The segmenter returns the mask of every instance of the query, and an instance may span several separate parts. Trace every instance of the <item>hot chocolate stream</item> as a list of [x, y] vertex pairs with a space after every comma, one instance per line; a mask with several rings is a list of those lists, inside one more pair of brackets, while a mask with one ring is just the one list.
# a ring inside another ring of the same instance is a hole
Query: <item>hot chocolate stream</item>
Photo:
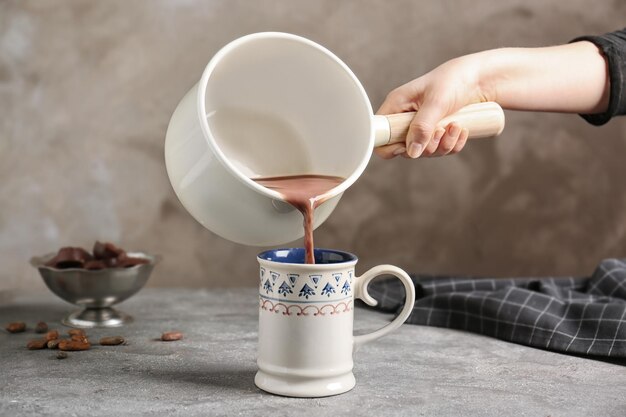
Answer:
[[314, 175], [297, 175], [295, 176], [287, 176], [263, 178], [257, 178], [253, 180], [263, 186], [276, 191], [282, 195], [284, 200], [300, 211], [303, 215], [304, 219], [303, 223], [304, 228], [305, 263], [315, 264], [314, 253], [313, 226], [314, 222], [314, 210], [331, 196], [325, 196], [325, 194], [344, 181], [344, 178], [332, 176]]

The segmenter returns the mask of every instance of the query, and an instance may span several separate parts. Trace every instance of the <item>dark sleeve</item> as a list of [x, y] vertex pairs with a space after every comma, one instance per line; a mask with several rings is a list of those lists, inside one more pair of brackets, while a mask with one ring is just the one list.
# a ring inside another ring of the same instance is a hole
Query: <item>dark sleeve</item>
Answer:
[[608, 66], [610, 81], [610, 95], [608, 108], [606, 112], [598, 114], [585, 114], [581, 115], [585, 120], [592, 124], [597, 126], [605, 124], [614, 116], [626, 114], [626, 28], [599, 36], [586, 36], [578, 37], [570, 42], [583, 41], [589, 41], [595, 44], [601, 51], [608, 61]]

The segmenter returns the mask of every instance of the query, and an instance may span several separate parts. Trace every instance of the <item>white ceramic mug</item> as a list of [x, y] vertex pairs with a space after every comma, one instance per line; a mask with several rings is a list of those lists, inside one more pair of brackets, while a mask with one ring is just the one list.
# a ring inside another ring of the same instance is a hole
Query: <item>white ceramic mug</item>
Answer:
[[[365, 343], [375, 340], [398, 328], [410, 316], [415, 300], [415, 289], [409, 276], [400, 268], [389, 265], [376, 266], [357, 278], [354, 271], [358, 258], [350, 253], [326, 249], [315, 249], [316, 264], [304, 264], [304, 248], [267, 250], [257, 256], [260, 264], [259, 287], [259, 346], [257, 363], [259, 369], [255, 378], [255, 384], [264, 391], [285, 396], [302, 397], [321, 397], [347, 392], [356, 385], [353, 373], [353, 352]], [[369, 281], [382, 274], [391, 274], [400, 279], [404, 285], [407, 299], [401, 312], [391, 323], [371, 333], [357, 336], [353, 336], [353, 315], [355, 299], [360, 299], [372, 306], [378, 303], [366, 292]]]

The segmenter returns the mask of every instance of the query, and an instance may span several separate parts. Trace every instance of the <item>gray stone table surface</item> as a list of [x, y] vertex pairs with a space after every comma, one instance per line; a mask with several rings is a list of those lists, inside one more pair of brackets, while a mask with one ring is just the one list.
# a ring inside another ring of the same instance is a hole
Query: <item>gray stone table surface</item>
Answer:
[[[59, 361], [51, 350], [30, 351], [25, 348], [27, 341], [35, 337], [32, 327], [39, 320], [46, 320], [52, 328], [63, 329], [58, 320], [74, 308], [50, 294], [33, 295], [0, 293], [0, 322], [26, 321], [32, 328], [24, 334], [12, 334], [0, 330], [0, 415], [126, 416], [147, 415], [170, 416], [322, 416], [357, 415], [391, 416], [626, 416], [626, 368], [618, 364], [553, 353], [454, 330], [407, 325], [386, 337], [363, 347], [355, 356], [356, 387], [351, 392], [333, 397], [314, 399], [295, 399], [266, 394], [254, 386], [258, 304], [255, 289], [218, 290], [214, 291], [147, 289], [117, 307], [135, 317], [135, 322], [123, 328], [90, 330], [88, 334], [94, 341], [105, 335], [123, 335], [128, 345], [113, 347], [95, 346], [86, 352], [70, 352], [67, 359]], [[385, 325], [390, 316], [357, 307], [355, 328], [361, 332]], [[173, 329], [185, 332], [184, 341], [166, 343], [155, 340], [164, 331]], [[333, 352], [320, 352], [321, 358]]]

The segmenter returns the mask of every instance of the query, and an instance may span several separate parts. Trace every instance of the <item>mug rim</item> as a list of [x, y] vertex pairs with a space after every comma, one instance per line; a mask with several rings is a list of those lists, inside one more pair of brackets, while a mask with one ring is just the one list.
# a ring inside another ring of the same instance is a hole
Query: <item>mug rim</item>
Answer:
[[[315, 248], [313, 253], [328, 253], [341, 256], [343, 260], [337, 262], [321, 263], [309, 264], [302, 262], [285, 262], [267, 257], [278, 252], [291, 252], [295, 251], [302, 252], [302, 260], [304, 260], [304, 248], [300, 247], [293, 247], [291, 248], [282, 248], [265, 250], [257, 255], [257, 260], [261, 263], [266, 263], [294, 267], [299, 267], [311, 269], [333, 269], [338, 267], [336, 266], [348, 266], [356, 264], [358, 260], [357, 256], [349, 252], [334, 249], [322, 248]], [[283, 256], [288, 256], [288, 254], [284, 254]]]

